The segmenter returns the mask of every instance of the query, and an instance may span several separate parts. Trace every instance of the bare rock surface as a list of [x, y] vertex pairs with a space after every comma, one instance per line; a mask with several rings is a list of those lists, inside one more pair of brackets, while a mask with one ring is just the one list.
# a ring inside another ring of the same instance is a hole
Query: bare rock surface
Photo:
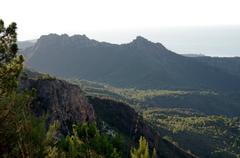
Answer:
[[64, 133], [68, 133], [71, 128], [71, 124], [75, 123], [90, 122], [95, 120], [94, 110], [92, 106], [88, 102], [84, 95], [83, 91], [77, 86], [69, 83], [65, 81], [54, 79], [23, 79], [20, 84], [22, 90], [30, 90], [35, 89], [36, 93], [36, 96], [32, 104], [32, 109], [34, 113], [38, 116], [47, 115], [48, 124], [56, 120], [60, 121], [61, 125], [61, 128]]

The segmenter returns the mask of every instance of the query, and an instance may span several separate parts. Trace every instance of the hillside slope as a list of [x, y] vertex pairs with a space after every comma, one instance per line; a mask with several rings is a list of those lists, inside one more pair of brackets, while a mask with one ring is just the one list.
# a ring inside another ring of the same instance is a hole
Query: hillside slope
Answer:
[[192, 109], [208, 115], [219, 115], [236, 116], [240, 116], [240, 108], [239, 103], [240, 101], [239, 92], [232, 92], [234, 93], [207, 91], [201, 91], [179, 90], [156, 90], [152, 89], [144, 90], [124, 88], [119, 88], [115, 87], [105, 84], [96, 82], [92, 82], [85, 80], [70, 80], [71, 83], [79, 85], [88, 95], [96, 96], [100, 97], [111, 98], [117, 100], [123, 101], [134, 106], [154, 107], [167, 108], [183, 108]]
[[[158, 132], [153, 132], [152, 128], [147, 124], [144, 122], [140, 115], [139, 115], [131, 108], [127, 105], [123, 103], [112, 100], [99, 98], [95, 97], [88, 97], [90, 102], [93, 106], [99, 119], [103, 120], [104, 121], [110, 125], [115, 129], [122, 132], [123, 133], [136, 143], [138, 139], [141, 135], [142, 136], [146, 137], [149, 143], [151, 149], [152, 148], [156, 148], [159, 157], [164, 158], [172, 157], [177, 158], [182, 158], [186, 157], [191, 158], [196, 158], [196, 156], [186, 152], [180, 148], [174, 145], [168, 141], [164, 139], [162, 139]], [[129, 143], [131, 144], [128, 144], [129, 147], [134, 144]]]
[[219, 69], [221, 69], [233, 75], [235, 75], [239, 77], [240, 77], [240, 57], [226, 57], [222, 58], [218, 57], [209, 57], [205, 56], [207, 57], [196, 57], [195, 59], [201, 62], [210, 66], [215, 67]]

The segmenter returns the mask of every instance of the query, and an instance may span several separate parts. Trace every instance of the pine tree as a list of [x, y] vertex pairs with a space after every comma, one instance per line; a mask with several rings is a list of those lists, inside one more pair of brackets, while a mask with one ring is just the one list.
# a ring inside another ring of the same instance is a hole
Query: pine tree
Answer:
[[143, 137], [141, 136], [139, 140], [139, 144], [138, 148], [135, 148], [131, 150], [131, 158], [149, 158], [149, 151], [148, 144], [147, 140]]
[[56, 122], [52, 122], [54, 123], [50, 125], [47, 133], [43, 144], [44, 144], [45, 148], [44, 146], [44, 152], [45, 158], [62, 158], [66, 157], [65, 153], [59, 149], [57, 145], [58, 141], [56, 138], [57, 133], [60, 127], [60, 123], [58, 121], [54, 121]]
[[152, 157], [153, 158], [157, 158], [157, 155], [155, 147], [153, 150]]
[[[143, 137], [141, 136], [139, 140], [139, 144], [138, 148], [135, 148], [131, 149], [131, 158], [150, 158], [149, 152], [149, 148], [147, 140]], [[152, 152], [152, 158], [157, 158], [157, 155], [155, 147]]]
[[30, 105], [33, 98], [33, 92], [18, 92], [17, 87], [17, 80], [20, 74], [23, 67], [23, 56], [17, 54], [18, 50], [17, 43], [17, 35], [16, 31], [17, 27], [16, 23], [12, 23], [6, 28], [4, 24], [3, 20], [0, 19], [0, 139], [0, 150], [1, 156], [6, 157], [29, 157], [29, 158], [38, 156], [43, 150], [41, 145], [45, 131], [44, 121], [40, 119], [35, 118], [32, 114], [30, 109]]
[[4, 22], [0, 18], [0, 96], [1, 96], [5, 95], [14, 90], [17, 86], [17, 79], [22, 69], [23, 65], [23, 60], [24, 62], [23, 56], [19, 56], [17, 55], [18, 47], [16, 41], [17, 43], [17, 35], [16, 31], [17, 27], [16, 23], [11, 23], [7, 28], [4, 26]]

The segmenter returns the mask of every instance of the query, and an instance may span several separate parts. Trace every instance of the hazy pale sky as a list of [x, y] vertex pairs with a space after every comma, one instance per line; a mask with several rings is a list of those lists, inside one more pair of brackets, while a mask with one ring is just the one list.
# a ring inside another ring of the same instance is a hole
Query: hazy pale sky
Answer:
[[[132, 36], [139, 33], [148, 34], [148, 31], [156, 30], [160, 30], [163, 28], [184, 27], [207, 26], [215, 27], [222, 26], [240, 26], [240, 0], [1, 0], [0, 18], [1, 18], [8, 24], [13, 21], [18, 23], [18, 28], [19, 40], [35, 39], [44, 34], [54, 33], [63, 34], [61, 33], [74, 34], [85, 34], [98, 40], [103, 40], [113, 42], [123, 43], [130, 40]], [[154, 37], [150, 36], [149, 38], [154, 40]], [[121, 33], [125, 31], [125, 35]], [[128, 36], [128, 32], [132, 32]], [[118, 40], [123, 38], [123, 41]]]

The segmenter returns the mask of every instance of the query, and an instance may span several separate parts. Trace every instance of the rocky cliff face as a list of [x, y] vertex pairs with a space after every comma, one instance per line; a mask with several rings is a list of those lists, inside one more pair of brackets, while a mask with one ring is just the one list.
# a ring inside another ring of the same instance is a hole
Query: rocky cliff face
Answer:
[[75, 123], [79, 123], [87, 121], [90, 122], [95, 120], [95, 117], [93, 108], [87, 101], [82, 90], [77, 86], [70, 84], [65, 81], [54, 79], [21, 79], [21, 89], [29, 90], [34, 89], [36, 90], [36, 97], [33, 101], [32, 105], [32, 109], [37, 116], [41, 116], [47, 114], [47, 125], [55, 120], [59, 120], [61, 125], [62, 132], [68, 133], [71, 128], [71, 124]]

